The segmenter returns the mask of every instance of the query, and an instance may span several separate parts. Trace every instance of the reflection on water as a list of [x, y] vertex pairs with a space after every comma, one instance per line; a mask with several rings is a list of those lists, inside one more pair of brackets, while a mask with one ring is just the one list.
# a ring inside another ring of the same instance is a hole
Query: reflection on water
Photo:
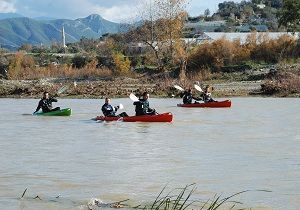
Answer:
[[[108, 202], [122, 200], [129, 198], [134, 202], [154, 200], [159, 191], [168, 183], [170, 189], [196, 182], [198, 189], [194, 196], [203, 200], [213, 197], [216, 192], [228, 195], [244, 190], [254, 190], [263, 189], [273, 191], [269, 193], [254, 191], [238, 196], [235, 200], [243, 202], [245, 207], [256, 207], [256, 209], [298, 209], [300, 197], [300, 133], [299, 129], [300, 115], [299, 99], [233, 98], [233, 107], [229, 109], [187, 109], [176, 107], [179, 99], [151, 99], [151, 105], [159, 112], [171, 111], [174, 115], [174, 123], [151, 123], [95, 122], [90, 119], [100, 114], [102, 100], [59, 100], [58, 107], [73, 107], [73, 115], [69, 117], [40, 117], [28, 115], [35, 109], [38, 100], [0, 99], [1, 110], [0, 127], [0, 209], [83, 209], [79, 206], [87, 203], [90, 198], [97, 197]], [[130, 99], [116, 99], [112, 102], [116, 104], [123, 103], [126, 113], [133, 114], [134, 108]], [[18, 200], [25, 188], [29, 188], [25, 200]], [[37, 195], [45, 199], [41, 201], [31, 199]], [[59, 200], [54, 198], [60, 194]]]

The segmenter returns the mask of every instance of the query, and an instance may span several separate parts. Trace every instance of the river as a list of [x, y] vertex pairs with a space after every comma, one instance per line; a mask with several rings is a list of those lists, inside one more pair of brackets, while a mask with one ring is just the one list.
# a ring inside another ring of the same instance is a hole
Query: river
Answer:
[[[60, 99], [55, 105], [72, 108], [73, 112], [71, 117], [46, 117], [26, 115], [33, 112], [38, 102], [36, 99], [0, 99], [0, 209], [26, 210], [45, 209], [81, 209], [92, 198], [99, 198], [106, 202], [120, 201], [127, 198], [134, 204], [153, 200], [166, 184], [169, 190], [196, 182], [197, 189], [193, 196], [197, 199], [207, 200], [217, 194], [223, 197], [245, 190], [252, 190], [237, 196], [233, 200], [244, 203], [238, 206], [256, 209], [296, 210], [300, 208], [300, 99], [284, 98], [232, 98], [233, 107], [222, 109], [180, 108], [175, 106], [181, 99], [150, 99], [150, 105], [160, 112], [172, 112], [175, 120], [171, 123], [143, 123], [107, 122], [98, 123], [89, 119], [99, 115], [103, 99]], [[129, 114], [133, 114], [134, 108], [129, 98], [112, 99], [112, 105], [122, 103]], [[28, 188], [23, 200], [19, 199], [26, 188]], [[33, 199], [37, 195], [43, 200]], [[59, 195], [59, 199], [54, 198]]]

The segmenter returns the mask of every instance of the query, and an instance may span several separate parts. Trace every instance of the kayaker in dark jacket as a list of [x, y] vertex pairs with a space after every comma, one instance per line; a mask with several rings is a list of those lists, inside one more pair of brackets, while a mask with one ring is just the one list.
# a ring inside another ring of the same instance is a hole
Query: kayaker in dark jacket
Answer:
[[133, 103], [136, 107], [135, 108], [136, 116], [145, 115], [155, 115], [156, 113], [155, 109], [153, 109], [149, 107], [149, 103], [148, 99], [149, 97], [149, 93], [145, 92], [143, 94], [143, 98], [138, 101], [137, 101]]
[[53, 98], [49, 98], [49, 94], [48, 92], [44, 92], [43, 94], [43, 98], [39, 101], [38, 106], [36, 109], [36, 111], [34, 113], [38, 112], [41, 108], [44, 113], [53, 111], [57, 111], [60, 110], [60, 107], [57, 107], [53, 109], [52, 106], [52, 102], [57, 102], [58, 100]]
[[189, 87], [189, 89], [186, 89], [182, 94], [181, 92], [180, 97], [184, 98], [183, 99], [183, 104], [192, 104], [192, 101], [193, 99], [197, 101], [202, 100], [199, 98], [197, 98], [192, 95], [192, 91]]
[[104, 116], [111, 117], [115, 116], [120, 117], [124, 117], [128, 116], [126, 112], [123, 112], [118, 115], [116, 115], [117, 110], [121, 107], [117, 106], [112, 106], [110, 103], [111, 99], [109, 98], [105, 98], [105, 104], [103, 105], [101, 110], [102, 110]]

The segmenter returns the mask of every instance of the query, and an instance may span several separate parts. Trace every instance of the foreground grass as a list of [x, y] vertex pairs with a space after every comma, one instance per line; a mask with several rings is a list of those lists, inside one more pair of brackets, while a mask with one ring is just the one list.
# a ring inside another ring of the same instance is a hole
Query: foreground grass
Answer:
[[[179, 210], [192, 209], [205, 210], [232, 209], [236, 209], [241, 210], [246, 208], [241, 208], [238, 206], [242, 203], [232, 200], [236, 196], [249, 191], [249, 190], [242, 191], [223, 198], [219, 195], [215, 195], [214, 197], [209, 199], [205, 201], [196, 200], [192, 200], [192, 196], [196, 189], [195, 184], [185, 186], [184, 188], [179, 188], [171, 191], [164, 195], [166, 188], [165, 186], [158, 195], [153, 203], [148, 204], [144, 205], [140, 205], [133, 207], [134, 209], [153, 210]], [[262, 191], [269, 192], [264, 190], [259, 190]]]

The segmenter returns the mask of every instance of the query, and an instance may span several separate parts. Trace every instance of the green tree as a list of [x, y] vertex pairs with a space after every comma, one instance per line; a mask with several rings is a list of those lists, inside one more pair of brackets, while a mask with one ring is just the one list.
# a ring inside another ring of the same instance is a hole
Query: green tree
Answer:
[[130, 60], [121, 53], [119, 52], [115, 52], [114, 54], [113, 52], [112, 58], [113, 56], [114, 65], [115, 63], [116, 70], [119, 75], [126, 75], [128, 74], [130, 70], [131, 64]]
[[207, 18], [210, 14], [210, 10], [207, 8], [204, 12], [204, 16]]
[[281, 26], [285, 26], [289, 32], [294, 32], [298, 30], [299, 30], [300, 22], [300, 1], [298, 0], [284, 0], [283, 3], [283, 7], [278, 14], [279, 20], [279, 25]]

